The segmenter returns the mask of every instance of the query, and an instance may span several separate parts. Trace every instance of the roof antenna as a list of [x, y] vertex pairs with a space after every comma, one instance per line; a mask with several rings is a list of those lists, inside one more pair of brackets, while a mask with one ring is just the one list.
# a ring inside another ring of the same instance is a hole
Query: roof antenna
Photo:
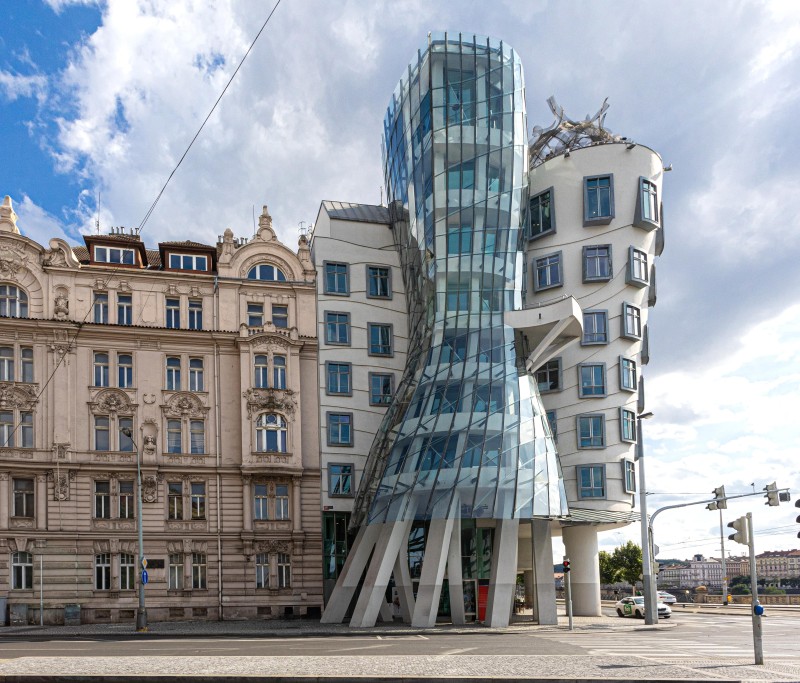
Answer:
[[100, 217], [99, 219], [100, 211], [100, 192], [98, 189], [97, 202], [97, 208], [95, 224], [96, 231], [99, 236], [100, 233]]

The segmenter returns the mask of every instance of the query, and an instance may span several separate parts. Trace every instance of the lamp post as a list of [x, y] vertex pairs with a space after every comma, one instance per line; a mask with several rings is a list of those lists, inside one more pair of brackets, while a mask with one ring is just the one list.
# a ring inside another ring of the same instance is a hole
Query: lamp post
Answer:
[[136, 451], [137, 459], [137, 521], [139, 565], [138, 602], [138, 607], [136, 621], [136, 632], [147, 632], [147, 613], [145, 603], [145, 595], [143, 578], [144, 564], [143, 531], [142, 504], [141, 454], [137, 442], [133, 439], [132, 430], [126, 427], [120, 431], [130, 439]]
[[657, 604], [657, 590], [655, 584], [653, 570], [654, 555], [647, 511], [647, 498], [644, 459], [642, 420], [648, 419], [654, 416], [652, 412], [637, 414], [637, 460], [639, 464], [640, 511], [641, 519], [642, 557], [642, 576], [645, 611], [645, 623], [649, 625], [656, 624], [658, 619]]

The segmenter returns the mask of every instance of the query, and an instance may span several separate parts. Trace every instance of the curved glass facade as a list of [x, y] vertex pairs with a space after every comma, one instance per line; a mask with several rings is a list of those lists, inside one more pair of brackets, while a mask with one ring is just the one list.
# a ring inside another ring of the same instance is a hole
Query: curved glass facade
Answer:
[[409, 324], [409, 355], [403, 378], [374, 442], [356, 502], [353, 524], [453, 517], [503, 519], [565, 516], [567, 507], [556, 449], [534, 379], [518, 362], [513, 329], [504, 323], [504, 312], [521, 306], [523, 275], [521, 243], [527, 185], [527, 149], [523, 70], [515, 51], [498, 40], [463, 34], [430, 34], [428, 48], [420, 53], [395, 91], [384, 122], [384, 167], [394, 233], [407, 293]]

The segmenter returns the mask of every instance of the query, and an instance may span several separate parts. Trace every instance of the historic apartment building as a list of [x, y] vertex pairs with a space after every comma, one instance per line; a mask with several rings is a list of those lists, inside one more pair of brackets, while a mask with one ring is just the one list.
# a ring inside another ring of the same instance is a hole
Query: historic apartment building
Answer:
[[43, 590], [46, 622], [60, 622], [66, 605], [79, 605], [83, 621], [134, 620], [139, 578], [137, 548], [137, 456], [141, 456], [144, 548], [147, 564], [146, 606], [151, 620], [178, 618], [230, 618], [317, 613], [322, 605], [319, 440], [317, 400], [317, 335], [314, 316], [316, 278], [307, 241], [301, 237], [296, 254], [278, 241], [265, 206], [254, 238], [236, 238], [229, 228], [214, 246], [190, 241], [163, 242], [149, 249], [138, 232], [113, 228], [109, 234], [85, 235], [85, 246], [73, 247], [56, 238], [46, 248], [23, 235], [8, 197], [0, 209], [0, 596], [7, 598], [14, 620], [33, 619]]

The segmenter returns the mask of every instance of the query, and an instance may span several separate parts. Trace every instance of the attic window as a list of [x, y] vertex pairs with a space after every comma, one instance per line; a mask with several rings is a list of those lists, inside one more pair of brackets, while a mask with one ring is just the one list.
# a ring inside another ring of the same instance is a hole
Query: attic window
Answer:
[[101, 246], [94, 246], [94, 262], [133, 265], [135, 264], [135, 250], [128, 248], [109, 247]]
[[197, 255], [179, 254], [171, 253], [169, 256], [169, 268], [178, 270], [207, 271], [207, 256], [203, 255]]
[[263, 264], [252, 267], [248, 273], [248, 279], [254, 280], [275, 281], [286, 281], [286, 278], [283, 272], [278, 268], [269, 264]]

